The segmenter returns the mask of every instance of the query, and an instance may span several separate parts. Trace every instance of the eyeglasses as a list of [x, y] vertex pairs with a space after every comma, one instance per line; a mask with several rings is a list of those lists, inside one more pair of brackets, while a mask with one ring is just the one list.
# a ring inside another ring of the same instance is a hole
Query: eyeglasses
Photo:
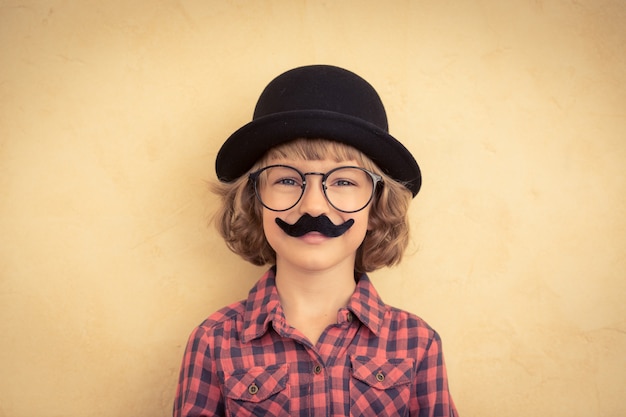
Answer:
[[382, 177], [363, 168], [354, 166], [344, 166], [333, 169], [326, 173], [314, 172], [303, 173], [295, 168], [287, 165], [270, 165], [250, 174], [249, 179], [254, 185], [256, 195], [263, 206], [272, 211], [286, 211], [296, 206], [303, 197], [307, 184], [306, 176], [317, 175], [321, 176], [322, 189], [326, 199], [331, 206], [337, 210], [346, 213], [353, 213], [364, 209], [372, 200], [377, 184], [383, 182]]

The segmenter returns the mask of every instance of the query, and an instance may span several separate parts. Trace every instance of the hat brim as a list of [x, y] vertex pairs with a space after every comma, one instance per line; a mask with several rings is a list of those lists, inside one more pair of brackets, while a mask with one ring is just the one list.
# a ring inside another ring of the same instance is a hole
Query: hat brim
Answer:
[[335, 140], [351, 146], [362, 152], [375, 162], [386, 174], [405, 185], [415, 197], [421, 186], [421, 173], [417, 163], [411, 154], [401, 143], [388, 133], [377, 126], [358, 118], [330, 111], [312, 110], [295, 110], [270, 115], [257, 118], [243, 126], [231, 135], [223, 145], [216, 158], [216, 171], [219, 181], [232, 182], [246, 173], [269, 149], [298, 138], [321, 139]]

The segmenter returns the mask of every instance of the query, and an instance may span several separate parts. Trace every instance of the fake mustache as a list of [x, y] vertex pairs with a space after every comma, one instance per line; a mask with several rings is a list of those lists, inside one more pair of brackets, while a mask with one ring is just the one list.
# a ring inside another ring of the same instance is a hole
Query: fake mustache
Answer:
[[321, 215], [317, 217], [313, 217], [308, 214], [304, 214], [297, 222], [292, 225], [277, 217], [275, 220], [279, 227], [287, 234], [293, 237], [299, 237], [311, 232], [318, 232], [327, 237], [337, 237], [343, 234], [354, 224], [354, 220], [350, 219], [339, 225], [335, 225], [326, 215]]

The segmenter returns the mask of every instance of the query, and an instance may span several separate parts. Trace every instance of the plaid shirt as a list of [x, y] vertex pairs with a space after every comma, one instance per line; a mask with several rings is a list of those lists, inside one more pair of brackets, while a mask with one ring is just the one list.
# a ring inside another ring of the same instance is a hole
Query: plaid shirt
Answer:
[[212, 315], [192, 332], [185, 352], [174, 407], [174, 417], [244, 416], [392, 416], [453, 417], [457, 415], [449, 390], [440, 337], [423, 320], [411, 314], [385, 305], [365, 273], [359, 277], [357, 287], [346, 308], [339, 309], [336, 323], [326, 329], [315, 346], [299, 332], [287, 324], [279, 300], [274, 278], [274, 270], [270, 269], [257, 283], [246, 300], [227, 307]]

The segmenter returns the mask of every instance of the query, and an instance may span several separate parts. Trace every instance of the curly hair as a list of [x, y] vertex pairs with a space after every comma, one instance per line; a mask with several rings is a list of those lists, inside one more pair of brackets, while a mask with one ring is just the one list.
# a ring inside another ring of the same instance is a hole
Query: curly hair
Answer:
[[[371, 159], [353, 147], [334, 141], [322, 139], [297, 139], [272, 149], [251, 168], [250, 173], [268, 164], [269, 160], [284, 159], [319, 160], [332, 157], [337, 162], [354, 160], [361, 166], [383, 177], [383, 186], [378, 188], [370, 210], [369, 229], [356, 255], [355, 270], [361, 272], [370, 272], [385, 266], [391, 266], [400, 262], [409, 240], [408, 207], [412, 197], [411, 192], [401, 183], [384, 174]], [[214, 221], [216, 228], [225, 241], [229, 249], [251, 263], [258, 266], [276, 263], [276, 254], [265, 238], [262, 223], [262, 206], [257, 199], [252, 185], [246, 174], [232, 183], [211, 182], [211, 189], [220, 199], [222, 203], [215, 214]]]

